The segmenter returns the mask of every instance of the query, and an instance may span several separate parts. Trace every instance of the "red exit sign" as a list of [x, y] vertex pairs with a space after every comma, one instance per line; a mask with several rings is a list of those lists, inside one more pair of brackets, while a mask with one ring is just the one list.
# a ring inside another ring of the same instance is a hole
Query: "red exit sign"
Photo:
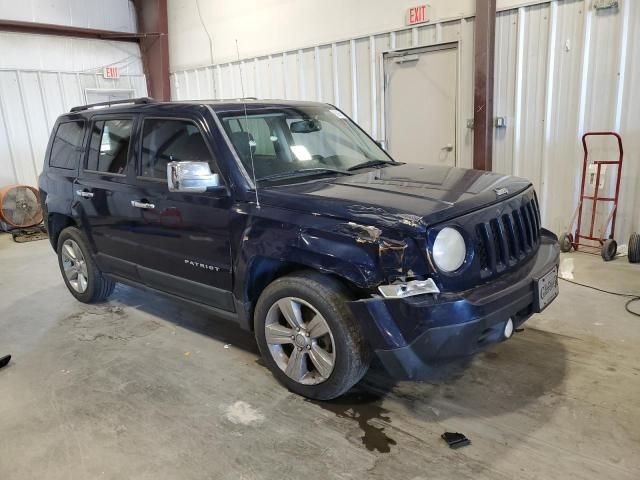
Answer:
[[103, 77], [109, 79], [118, 79], [119, 77], [119, 71], [118, 67], [114, 66], [107, 66], [109, 67], [104, 67], [103, 72]]
[[429, 22], [428, 10], [430, 5], [424, 4], [422, 5], [416, 6], [409, 9], [407, 13], [407, 25], [414, 25]]

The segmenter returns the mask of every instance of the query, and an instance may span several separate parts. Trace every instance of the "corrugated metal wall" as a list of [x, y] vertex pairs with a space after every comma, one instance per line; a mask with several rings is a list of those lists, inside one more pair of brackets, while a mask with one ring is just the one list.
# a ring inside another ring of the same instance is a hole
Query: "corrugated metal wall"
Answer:
[[[137, 97], [147, 95], [147, 89], [138, 45], [132, 43], [16, 33], [0, 32], [0, 186], [16, 183], [37, 184], [37, 177], [42, 167], [44, 153], [52, 126], [57, 116], [76, 105], [85, 104], [85, 88], [114, 89], [131, 89]], [[132, 32], [136, 31], [135, 10], [129, 0], [113, 0], [108, 4], [99, 0], [28, 0], [23, 2], [1, 2], [0, 7], [0, 18]], [[118, 65], [121, 75], [119, 79], [103, 79], [102, 66]]]
[[[596, 11], [591, 8], [592, 0], [560, 0], [499, 12], [496, 26], [495, 115], [506, 117], [507, 127], [495, 130], [494, 170], [526, 177], [533, 181], [542, 200], [544, 225], [557, 232], [562, 231], [571, 217], [577, 201], [582, 159], [580, 135], [587, 130], [617, 130], [622, 134], [626, 152], [616, 238], [625, 243], [631, 230], [640, 228], [640, 214], [635, 206], [640, 201], [640, 93], [631, 86], [640, 82], [640, 56], [632, 53], [640, 51], [640, 2], [621, 0], [619, 9]], [[473, 132], [466, 127], [466, 120], [473, 117], [473, 17], [455, 20], [315, 46], [299, 48], [262, 57], [172, 73], [172, 97], [176, 99], [230, 98], [242, 96], [240, 76], [242, 70], [245, 96], [327, 101], [339, 105], [377, 139], [384, 139], [381, 57], [383, 51], [457, 41], [459, 50], [458, 143], [458, 166], [471, 167]], [[614, 155], [612, 145], [601, 142], [594, 147], [601, 157]], [[599, 212], [599, 219], [605, 220], [608, 212]], [[611, 183], [609, 170], [607, 184]]]
[[122, 75], [117, 80], [101, 78], [103, 74], [32, 70], [0, 70], [0, 186], [17, 183], [37, 185], [37, 177], [41, 171], [46, 147], [53, 124], [58, 116], [72, 107], [85, 103], [85, 88], [122, 89], [132, 89], [135, 96], [145, 96], [147, 91], [144, 75]]

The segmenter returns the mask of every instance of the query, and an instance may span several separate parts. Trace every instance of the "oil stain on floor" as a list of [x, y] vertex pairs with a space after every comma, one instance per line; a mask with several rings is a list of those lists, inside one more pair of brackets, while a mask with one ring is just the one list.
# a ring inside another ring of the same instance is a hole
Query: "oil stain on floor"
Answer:
[[334, 400], [325, 402], [305, 400], [335, 414], [339, 418], [348, 419], [357, 423], [362, 432], [361, 440], [363, 445], [370, 451], [377, 451], [381, 453], [389, 453], [392, 446], [398, 443], [385, 433], [385, 427], [375, 425], [391, 422], [389, 411], [381, 406], [382, 397], [369, 392], [362, 391], [347, 394]]

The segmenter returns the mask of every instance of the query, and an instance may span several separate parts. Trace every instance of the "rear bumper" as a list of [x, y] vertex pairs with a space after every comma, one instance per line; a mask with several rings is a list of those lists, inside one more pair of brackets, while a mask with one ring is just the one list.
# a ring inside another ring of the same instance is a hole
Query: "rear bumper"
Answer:
[[355, 301], [349, 304], [356, 318], [361, 322], [362, 328], [371, 346], [390, 374], [396, 378], [411, 379], [420, 377], [424, 372], [446, 363], [472, 355], [492, 344], [504, 340], [503, 332], [509, 318], [517, 329], [533, 314], [538, 312], [535, 282], [559, 264], [559, 248], [555, 239], [550, 236], [542, 236], [540, 246], [536, 256], [516, 271], [465, 292], [453, 293], [427, 294], [404, 298], [385, 298], [379, 297]]

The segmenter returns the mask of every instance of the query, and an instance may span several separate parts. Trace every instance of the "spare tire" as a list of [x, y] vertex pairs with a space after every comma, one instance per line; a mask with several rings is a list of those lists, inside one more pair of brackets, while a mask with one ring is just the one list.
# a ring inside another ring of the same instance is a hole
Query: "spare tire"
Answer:
[[634, 232], [630, 237], [628, 247], [628, 259], [630, 263], [640, 263], [640, 234]]

